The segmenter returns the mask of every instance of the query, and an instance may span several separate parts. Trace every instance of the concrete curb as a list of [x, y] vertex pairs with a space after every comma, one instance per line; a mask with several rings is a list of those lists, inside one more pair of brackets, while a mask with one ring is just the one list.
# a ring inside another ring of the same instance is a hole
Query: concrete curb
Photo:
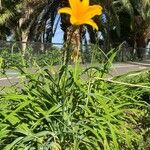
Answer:
[[146, 63], [142, 63], [138, 62], [127, 61], [127, 63], [135, 65], [143, 66], [148, 67], [150, 67], [150, 64]]

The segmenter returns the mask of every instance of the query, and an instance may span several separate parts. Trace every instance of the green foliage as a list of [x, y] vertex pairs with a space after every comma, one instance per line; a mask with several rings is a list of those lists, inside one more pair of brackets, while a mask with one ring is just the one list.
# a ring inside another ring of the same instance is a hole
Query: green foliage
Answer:
[[[131, 97], [135, 96], [135, 99], [140, 100], [146, 102], [148, 106], [150, 105], [150, 88], [144, 88], [141, 86], [150, 86], [150, 71], [146, 69], [146, 70], [141, 71], [131, 72], [125, 75], [120, 75], [122, 76], [115, 77], [115, 80], [127, 83], [131, 83], [135, 85], [140, 85], [137, 87], [128, 87], [126, 91], [126, 94]], [[150, 147], [150, 107], [146, 107], [148, 108], [144, 110], [145, 114], [143, 118], [141, 118], [141, 122], [140, 126], [145, 130], [143, 130], [143, 134], [144, 140], [143, 149], [148, 150]]]
[[142, 128], [138, 128], [139, 119], [143, 117], [144, 113], [142, 110], [146, 108], [146, 104], [135, 99], [137, 95], [132, 96], [128, 96], [126, 92], [127, 89], [123, 86], [121, 86], [116, 90], [112, 90], [117, 88], [119, 85], [111, 85], [106, 82], [99, 79], [96, 77], [101, 77], [105, 75], [111, 64], [111, 59], [100, 69], [97, 67], [92, 67], [83, 71], [78, 63], [74, 66], [68, 66], [70, 67], [63, 66], [57, 71], [51, 68], [48, 68], [44, 70], [39, 68], [36, 73], [27, 73], [22, 70], [22, 72], [26, 79], [23, 88], [18, 90], [7, 92], [7, 94], [1, 94], [0, 119], [0, 149], [9, 150], [9, 149], [20, 150], [36, 149], [37, 150], [46, 150], [50, 149], [55, 150], [81, 150], [89, 149], [93, 150], [98, 149], [112, 150], [127, 149], [134, 149], [136, 150], [143, 146], [143, 138], [142, 134], [143, 132]]
[[[46, 66], [47, 65], [56, 65], [61, 64], [62, 51], [57, 48], [53, 47], [50, 49], [49, 49], [45, 52], [35, 53], [33, 48], [28, 48], [24, 57], [23, 57], [21, 52], [18, 52], [20, 51], [16, 49], [16, 50], [5, 49], [1, 50], [0, 55], [0, 67], [6, 69], [10, 69], [18, 67], [33, 67], [35, 63], [42, 67]], [[3, 59], [3, 63], [2, 61]]]
[[57, 49], [53, 49], [51, 50], [50, 50], [45, 53], [41, 54], [37, 54], [33, 55], [31, 59], [33, 61], [31, 62], [36, 62], [39, 66], [52, 65], [60, 65], [62, 61], [61, 57], [62, 59], [62, 51]]
[[6, 68], [12, 68], [16, 66], [21, 66], [22, 65], [21, 62], [22, 64], [22, 60], [21, 57], [22, 59], [22, 55], [23, 54], [19, 53], [12, 54], [7, 51], [3, 51], [1, 54], [1, 58], [3, 59], [3, 66], [1, 67]]

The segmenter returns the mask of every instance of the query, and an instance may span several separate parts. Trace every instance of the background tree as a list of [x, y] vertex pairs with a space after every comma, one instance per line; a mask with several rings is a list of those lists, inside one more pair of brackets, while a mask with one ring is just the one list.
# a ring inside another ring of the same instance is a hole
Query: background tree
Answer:
[[[55, 0], [46, 1], [40, 0], [27, 0], [21, 1], [17, 0], [19, 1], [14, 3], [13, 1], [4, 1], [2, 5], [3, 5], [3, 8], [0, 13], [1, 13], [0, 22], [1, 26], [3, 26], [10, 29], [11, 32], [14, 36], [14, 40], [25, 42], [30, 41], [42, 41], [44, 42], [49, 40], [49, 42], [51, 42], [51, 38], [47, 37], [54, 35], [51, 33], [53, 32], [52, 27], [54, 23], [57, 10], [59, 3]], [[43, 41], [43, 35], [46, 34], [47, 34], [47, 36], [46, 40], [44, 39], [46, 41]], [[46, 24], [49, 19], [48, 27], [49, 25], [49, 30], [46, 29]], [[10, 6], [12, 7], [7, 7]]]
[[[97, 32], [90, 27], [86, 26], [90, 37], [89, 41], [92, 43], [102, 43], [104, 46], [104, 51], [108, 52], [111, 48], [117, 46], [124, 41], [127, 41], [133, 48], [136, 42], [137, 46], [137, 49], [140, 49], [138, 52], [138, 56], [140, 59], [141, 51], [140, 47], [145, 47], [144, 39], [149, 35], [150, 27], [150, 0], [134, 0], [91, 0], [89, 4], [101, 4], [103, 8], [103, 15], [94, 17], [94, 21], [96, 22], [103, 37], [103, 41], [100, 39], [98, 39]], [[4, 0], [0, 3], [0, 38], [2, 39], [6, 39], [5, 35], [9, 35], [11, 32], [14, 36], [14, 40], [26, 42], [28, 41], [47, 42], [51, 43], [56, 27], [53, 23], [58, 19], [57, 12], [60, 7], [69, 6], [67, 0], [45, 0], [47, 1], [39, 0], [18, 0], [14, 1], [12, 0], [8, 1]], [[64, 42], [67, 38], [67, 30], [71, 25], [69, 21], [69, 15], [63, 14], [59, 17], [61, 17], [61, 28], [64, 33]], [[83, 31], [78, 34], [85, 34], [85, 30], [81, 30]], [[23, 49], [25, 49], [26, 45], [22, 45]]]
[[[130, 46], [134, 47], [135, 43], [137, 44], [137, 49], [138, 57], [140, 57], [140, 53], [141, 53], [138, 49], [145, 46], [145, 42], [144, 41], [149, 34], [150, 29], [150, 23], [149, 19], [150, 15], [150, 0], [144, 0], [146, 1], [138, 0], [138, 2], [135, 0], [100, 0], [98, 1], [102, 3], [104, 10], [104, 11], [106, 18], [106, 22], [102, 27], [103, 35], [106, 43], [105, 46], [105, 47], [109, 47], [108, 50], [109, 50], [111, 46], [115, 47], [116, 43], [118, 46], [121, 42], [126, 41], [128, 42]], [[106, 46], [106, 45], [110, 45], [108, 46]]]

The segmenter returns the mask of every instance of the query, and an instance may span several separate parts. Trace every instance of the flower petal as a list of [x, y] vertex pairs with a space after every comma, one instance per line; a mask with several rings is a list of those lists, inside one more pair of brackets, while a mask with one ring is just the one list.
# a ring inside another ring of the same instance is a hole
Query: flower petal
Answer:
[[70, 20], [71, 24], [76, 25], [81, 25], [79, 24], [78, 24], [78, 20], [72, 15], [70, 18]]
[[73, 15], [78, 16], [78, 15], [80, 12], [81, 11], [78, 11], [83, 9], [81, 3], [81, 1], [79, 0], [69, 0], [69, 3], [72, 10]]
[[83, 7], [88, 7], [89, 5], [89, 0], [82, 0], [81, 3]]
[[63, 7], [65, 8], [60, 8], [58, 11], [58, 13], [63, 13], [70, 14], [71, 16], [72, 12], [71, 8], [67, 7]]
[[95, 16], [96, 15], [101, 15], [102, 13], [102, 7], [99, 5], [92, 5], [94, 6], [89, 6], [89, 7], [85, 15], [86, 16], [84, 17], [89, 19]]
[[91, 19], [90, 19], [86, 21], [85, 20], [85, 24], [91, 25], [91, 26], [97, 30], [98, 30], [98, 27], [96, 23]]
[[80, 6], [80, 0], [69, 0], [70, 7], [73, 9], [78, 9], [78, 6]]

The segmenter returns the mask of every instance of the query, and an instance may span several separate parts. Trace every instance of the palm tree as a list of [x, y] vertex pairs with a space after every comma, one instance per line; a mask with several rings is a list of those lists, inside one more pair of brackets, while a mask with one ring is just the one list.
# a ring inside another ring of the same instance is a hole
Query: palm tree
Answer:
[[[145, 45], [146, 34], [147, 36], [149, 31], [150, 25], [150, 9], [149, 11], [150, 5], [150, 0], [144, 0], [146, 1], [140, 0], [132, 0], [116, 0], [115, 2], [120, 8], [118, 12], [119, 15], [123, 17], [121, 18], [120, 19], [120, 25], [122, 22], [122, 27], [121, 27], [123, 32], [121, 33], [123, 36], [126, 35], [126, 40], [128, 36], [129, 37], [128, 39], [131, 44], [131, 45], [135, 45], [136, 42], [137, 51], [137, 55], [139, 59], [142, 59], [142, 49]], [[127, 19], [128, 17], [128, 21]]]
[[[50, 43], [51, 42], [51, 38], [48, 37], [49, 36], [52, 36], [54, 22], [57, 10], [59, 3], [55, 0], [50, 0], [46, 2], [42, 0], [28, 0], [30, 1], [25, 0], [23, 1], [20, 0], [16, 1], [3, 1], [3, 8], [1, 12], [0, 23], [1, 26], [5, 27], [10, 29], [14, 36], [14, 39], [17, 40], [24, 42], [22, 44], [23, 54], [26, 48], [26, 43], [28, 40], [33, 41], [41, 40], [43, 38], [41, 33], [49, 35], [47, 36], [47, 37], [46, 41], [48, 38]], [[46, 28], [46, 23], [49, 19], [50, 20], [49, 25], [49, 29], [51, 29], [47, 31]]]
[[[116, 35], [119, 39], [120, 31], [119, 16], [118, 16], [116, 7], [114, 5], [115, 0], [91, 0], [91, 4], [100, 4], [103, 8], [103, 14], [102, 16], [98, 16], [94, 17], [95, 22], [97, 23], [99, 27], [99, 31], [101, 32], [104, 39], [102, 42], [102, 40], [98, 39], [96, 32], [91, 29], [93, 28], [88, 27], [88, 31], [90, 35], [90, 41], [93, 43], [98, 43], [102, 44], [103, 41], [104, 49], [103, 49], [106, 54], [114, 45], [114, 42], [115, 44], [117, 38], [111, 37], [114, 36], [114, 33], [116, 34], [115, 37]], [[115, 31], [114, 31], [114, 27], [115, 27]], [[100, 41], [97, 41], [98, 40]]]

